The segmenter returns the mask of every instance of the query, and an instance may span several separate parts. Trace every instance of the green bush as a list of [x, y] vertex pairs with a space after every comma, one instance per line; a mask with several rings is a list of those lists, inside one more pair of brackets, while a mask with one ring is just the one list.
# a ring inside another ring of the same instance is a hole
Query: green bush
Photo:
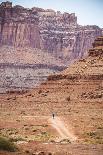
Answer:
[[0, 150], [6, 150], [7, 151], [14, 152], [18, 150], [14, 143], [9, 141], [7, 138], [1, 137], [0, 138]]
[[23, 138], [19, 137], [15, 138], [10, 138], [9, 141], [12, 142], [25, 141]]

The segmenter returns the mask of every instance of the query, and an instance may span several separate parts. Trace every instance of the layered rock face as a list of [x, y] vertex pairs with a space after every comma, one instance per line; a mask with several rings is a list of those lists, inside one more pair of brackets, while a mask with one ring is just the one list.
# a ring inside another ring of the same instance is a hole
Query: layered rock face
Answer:
[[39, 16], [40, 35], [41, 37], [41, 48], [45, 50], [47, 50], [52, 53], [56, 55], [55, 56], [62, 58], [67, 65], [68, 65], [70, 61], [78, 58], [82, 58], [82, 57], [87, 55], [88, 54], [88, 50], [92, 45], [93, 42], [96, 37], [101, 35], [102, 34], [102, 30], [97, 26], [81, 26], [77, 24], [77, 18], [74, 13], [71, 14], [67, 13], [61, 14], [60, 12], [56, 12], [49, 10], [43, 12], [43, 10], [40, 12], [38, 12]]
[[93, 57], [97, 56], [102, 57], [103, 55], [103, 37], [98, 37], [93, 44], [93, 48], [89, 50], [89, 56], [95, 56]]
[[96, 36], [100, 36], [103, 30], [96, 26], [81, 26], [77, 24], [77, 18], [73, 12], [72, 14], [66, 13], [56, 12], [53, 10], [48, 9], [46, 10], [39, 8], [26, 9], [26, 8], [19, 6], [12, 6], [12, 3], [8, 2], [3, 2], [0, 6], [0, 84], [3, 91], [10, 89], [23, 88], [33, 88], [37, 84], [43, 81], [47, 78], [47, 76], [51, 74], [62, 70], [75, 59], [80, 58], [87, 55], [88, 48], [92, 45], [92, 43]]
[[87, 55], [87, 51], [96, 37], [101, 35], [102, 31], [99, 27], [95, 26], [79, 26], [77, 23], [77, 18], [73, 12], [72, 14], [66, 13], [56, 12], [53, 10], [48, 9], [46, 10], [39, 8], [26, 9], [20, 6], [16, 6], [12, 7], [12, 3], [8, 2], [3, 2], [0, 6], [0, 44], [3, 45], [22, 46], [22, 47], [26, 46], [45, 50], [53, 54], [57, 57], [60, 57], [63, 61], [64, 59], [64, 63], [69, 64], [70, 61], [79, 57], [79, 58], [85, 56], [83, 55]]
[[52, 53], [56, 55], [54, 56], [61, 57], [63, 59], [68, 57], [69, 59], [70, 57], [70, 55], [73, 50], [74, 44], [74, 37], [75, 29], [77, 26], [77, 17], [75, 17], [75, 14], [71, 14], [67, 13], [62, 14], [59, 12], [55, 12], [51, 10], [49, 10], [42, 12], [38, 12], [39, 16], [40, 33], [41, 39], [41, 48], [47, 50]]
[[40, 33], [39, 22], [39, 18], [37, 14], [37, 11], [26, 9], [20, 6], [16, 6], [12, 7], [12, 3], [8, 2], [3, 2], [0, 6], [0, 93], [10, 90], [24, 89], [28, 89], [32, 88], [36, 86], [42, 82], [47, 79], [47, 76], [55, 72], [62, 70], [64, 65], [64, 64], [60, 62], [62, 61], [57, 59], [50, 53], [40, 50]]
[[103, 36], [96, 38], [93, 44], [93, 48], [89, 49], [88, 56], [87, 58], [83, 59], [81, 59], [73, 64], [68, 68], [65, 70], [60, 73], [62, 74], [58, 74], [48, 77], [49, 80], [54, 80], [65, 79], [65, 78], [69, 79], [73, 80], [71, 79], [77, 80], [75, 79], [79, 80], [80, 79], [87, 80], [85, 79], [90, 80], [88, 79], [93, 80], [102, 80], [103, 78]]
[[0, 49], [0, 93], [2, 93], [11, 90], [21, 90], [33, 88], [38, 85], [42, 82], [46, 80], [48, 76], [49, 75], [62, 70], [66, 68], [63, 63], [60, 63], [62, 62], [51, 55], [51, 54], [38, 49], [23, 47], [14, 47], [16, 48], [9, 46], [2, 46]]
[[12, 7], [12, 3], [8, 2], [3, 2], [0, 6], [0, 44], [3, 45], [20, 46], [24, 47], [25, 46], [37, 48], [40, 48], [40, 42], [39, 31], [38, 22], [38, 18], [34, 12], [33, 14], [31, 10], [28, 10], [20, 6], [18, 6]]

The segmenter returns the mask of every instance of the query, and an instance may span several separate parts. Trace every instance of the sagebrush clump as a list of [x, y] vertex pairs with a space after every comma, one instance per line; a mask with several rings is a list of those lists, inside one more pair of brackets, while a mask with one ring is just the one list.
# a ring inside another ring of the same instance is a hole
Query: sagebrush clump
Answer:
[[4, 150], [12, 152], [14, 152], [18, 150], [16, 146], [13, 142], [10, 142], [10, 140], [6, 138], [2, 137], [0, 137], [0, 150]]

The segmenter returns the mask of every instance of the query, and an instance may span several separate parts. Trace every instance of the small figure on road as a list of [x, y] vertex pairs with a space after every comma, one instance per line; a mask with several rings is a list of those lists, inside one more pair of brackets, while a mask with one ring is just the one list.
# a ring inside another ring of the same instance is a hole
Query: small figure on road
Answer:
[[53, 120], [55, 116], [55, 115], [53, 112], [52, 114]]

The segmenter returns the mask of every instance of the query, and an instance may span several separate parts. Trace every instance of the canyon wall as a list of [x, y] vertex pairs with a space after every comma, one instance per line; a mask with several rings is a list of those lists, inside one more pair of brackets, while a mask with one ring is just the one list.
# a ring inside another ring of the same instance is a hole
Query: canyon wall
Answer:
[[53, 10], [49, 9], [45, 10], [40, 8], [33, 7], [32, 9], [27, 9], [23, 7], [19, 6], [16, 6], [12, 7], [12, 3], [8, 2], [2, 2], [0, 6], [0, 45], [9, 45], [22, 47], [26, 46], [35, 48], [42, 49], [45, 51], [49, 52], [55, 56], [61, 58], [64, 62], [64, 63], [68, 65], [71, 60], [85, 56], [92, 43], [96, 37], [101, 35], [102, 33], [102, 29], [101, 29], [97, 26], [81, 26], [77, 24], [77, 18], [74, 13], [68, 14], [70, 13], [62, 13], [58, 11], [56, 12]]
[[33, 88], [41, 83], [47, 79], [48, 75], [56, 73], [65, 69], [66, 68], [65, 66], [63, 67], [64, 64], [60, 61], [51, 55], [51, 54], [38, 49], [25, 47], [15, 47], [7, 46], [8, 45], [0, 47], [0, 93], [4, 93], [11, 90], [13, 91], [17, 90], [21, 90]]
[[75, 59], [78, 58], [82, 58], [82, 57], [87, 55], [88, 53], [88, 49], [93, 46], [92, 45], [93, 42], [96, 37], [101, 35], [102, 34], [102, 30], [97, 26], [88, 26], [90, 25], [85, 26], [81, 26], [77, 24], [77, 18], [74, 13], [68, 14], [70, 13], [67, 13], [55, 12], [52, 10], [45, 10], [44, 12], [42, 9], [40, 13], [40, 9], [38, 12], [39, 18], [40, 33], [41, 43], [41, 48], [45, 50], [47, 50], [52, 53], [56, 56], [63, 59], [66, 64], [68, 65], [70, 61]]
[[3, 92], [14, 89], [19, 89], [32, 88], [39, 84], [47, 79], [48, 75], [55, 73], [64, 69], [72, 62], [76, 59], [82, 58], [88, 54], [88, 50], [92, 45], [92, 43], [96, 37], [102, 35], [103, 28], [102, 30], [97, 26], [81, 26], [77, 24], [77, 18], [74, 13], [68, 14], [70, 13], [62, 13], [58, 11], [56, 12], [50, 9], [45, 10], [41, 8], [34, 7], [30, 9], [25, 8], [19, 5], [13, 6], [11, 2], [2, 2], [0, 5], [0, 92]]
[[12, 7], [12, 3], [8, 2], [5, 3], [5, 2], [0, 5], [0, 44], [3, 45], [19, 46], [28, 46], [36, 48], [40, 48], [40, 39], [39, 35], [38, 18], [31, 10], [28, 10], [20, 6], [18, 6]]

